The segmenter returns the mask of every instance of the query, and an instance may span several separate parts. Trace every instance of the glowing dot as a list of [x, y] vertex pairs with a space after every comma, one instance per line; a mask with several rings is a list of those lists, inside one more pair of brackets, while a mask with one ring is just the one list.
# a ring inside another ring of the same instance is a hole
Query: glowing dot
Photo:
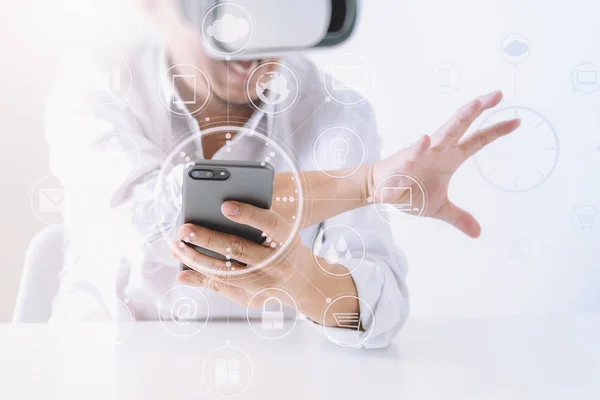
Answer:
[[265, 146], [268, 146], [269, 145], [268, 142], [265, 142]]
[[197, 164], [195, 162], [191, 162], [190, 164], [191, 166], [195, 166]]
[[210, 119], [209, 117], [206, 117], [205, 120], [206, 121], [208, 122]]
[[269, 243], [273, 240], [271, 238], [267, 237], [266, 240], [267, 243]]
[[226, 259], [228, 260], [232, 258], [231, 257], [230, 255], [226, 255]]
[[180, 242], [179, 245], [180, 248], [184, 248], [185, 246], [186, 245], [182, 242]]
[[327, 298], [325, 299], [326, 303], [331, 303], [331, 298]]
[[292, 219], [296, 219], [296, 218], [295, 214], [293, 217], [292, 215]]
[[294, 202], [295, 200], [296, 199], [292, 196], [290, 196], [289, 199], [290, 202]]
[[267, 164], [265, 162], [261, 162], [261, 166], [265, 166]]
[[331, 99], [328, 95], [326, 98], [325, 96], [325, 101], [328, 102], [332, 101], [331, 100]]
[[231, 267], [231, 262], [227, 261], [226, 264], [227, 267]]
[[226, 252], [231, 252], [231, 248], [226, 248]]
[[277, 244], [276, 242], [272, 242], [271, 245], [272, 248], [275, 248]]
[[265, 156], [265, 161], [268, 161], [266, 162], [270, 161], [271, 158], [268, 156], [266, 158]]
[[276, 197], [276, 201], [280, 201], [282, 199], [280, 197]]
[[283, 243], [281, 242], [278, 244], [281, 246], [283, 246]]
[[232, 136], [231, 133], [228, 133], [225, 135], [226, 139], [231, 139]]
[[372, 197], [368, 197], [367, 200], [368, 203], [372, 203], [373, 201]]
[[192, 232], [188, 235], [192, 238], [193, 238], [197, 235], [193, 232]]
[[298, 190], [295, 190], [295, 193], [298, 193]]
[[292, 176], [291, 179], [292, 181], [296, 179]]
[[282, 199], [283, 202], [287, 202], [288, 200], [288, 199], [285, 195]]
[[227, 140], [226, 143], [226, 145], [231, 145], [231, 140]]
[[275, 155], [275, 152], [271, 152], [268, 154], [272, 157], [276, 156]]
[[262, 237], [266, 237], [266, 233], [264, 232], [261, 233]]
[[231, 60], [231, 56], [230, 55], [226, 55], [225, 58], [227, 61]]
[[180, 156], [183, 157], [185, 157], [185, 152], [181, 151], [183, 152], [180, 152]]
[[185, 241], [189, 242], [190, 240], [190, 238], [189, 237], [185, 237]]

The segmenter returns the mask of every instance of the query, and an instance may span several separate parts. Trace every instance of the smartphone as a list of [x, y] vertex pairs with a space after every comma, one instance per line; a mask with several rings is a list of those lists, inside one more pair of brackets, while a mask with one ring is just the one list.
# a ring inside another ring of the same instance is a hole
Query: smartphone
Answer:
[[[231, 161], [201, 160], [185, 169], [182, 190], [182, 222], [194, 224], [216, 231], [235, 235], [260, 244], [265, 240], [260, 230], [246, 225], [236, 223], [225, 217], [221, 211], [221, 206], [225, 201], [232, 200], [253, 205], [265, 209], [269, 209], [272, 203], [274, 172], [273, 167], [267, 163], [243, 161]], [[191, 244], [187, 244], [196, 250], [209, 256], [224, 260], [225, 256]], [[183, 264], [181, 269], [188, 269]]]

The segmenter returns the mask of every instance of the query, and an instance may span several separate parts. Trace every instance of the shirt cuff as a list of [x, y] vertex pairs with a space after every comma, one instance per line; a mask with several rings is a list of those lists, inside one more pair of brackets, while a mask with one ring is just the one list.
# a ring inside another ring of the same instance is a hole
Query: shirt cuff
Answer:
[[[377, 262], [369, 260], [344, 260], [341, 264], [349, 270], [355, 285], [359, 302], [360, 316], [360, 329], [343, 327], [345, 321], [336, 319], [338, 326], [331, 327], [320, 325], [311, 320], [311, 323], [321, 328], [328, 339], [343, 347], [371, 349], [387, 347], [406, 321], [408, 314], [408, 300], [402, 290], [404, 284], [398, 281], [389, 268], [382, 268]], [[352, 323], [347, 326], [354, 326]]]

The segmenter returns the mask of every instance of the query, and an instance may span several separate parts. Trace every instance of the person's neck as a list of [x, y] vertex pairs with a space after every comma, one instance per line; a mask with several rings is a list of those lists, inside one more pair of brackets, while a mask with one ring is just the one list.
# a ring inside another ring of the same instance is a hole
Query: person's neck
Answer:
[[222, 126], [244, 126], [247, 120], [252, 116], [253, 112], [251, 106], [230, 104], [223, 100], [213, 96], [205, 109], [194, 115], [200, 126], [201, 126], [207, 121], [205, 119], [222, 121]]

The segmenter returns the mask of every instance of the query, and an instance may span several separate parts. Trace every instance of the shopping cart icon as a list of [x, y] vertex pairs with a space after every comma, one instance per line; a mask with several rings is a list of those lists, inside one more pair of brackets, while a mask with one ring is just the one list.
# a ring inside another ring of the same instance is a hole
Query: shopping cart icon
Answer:
[[334, 318], [338, 327], [343, 328], [348, 328], [358, 330], [360, 329], [360, 313], [333, 313]]
[[578, 222], [579, 223], [582, 230], [593, 230], [596, 214], [592, 213], [593, 214], [582, 213], [581, 214], [577, 214], [577, 218]]

